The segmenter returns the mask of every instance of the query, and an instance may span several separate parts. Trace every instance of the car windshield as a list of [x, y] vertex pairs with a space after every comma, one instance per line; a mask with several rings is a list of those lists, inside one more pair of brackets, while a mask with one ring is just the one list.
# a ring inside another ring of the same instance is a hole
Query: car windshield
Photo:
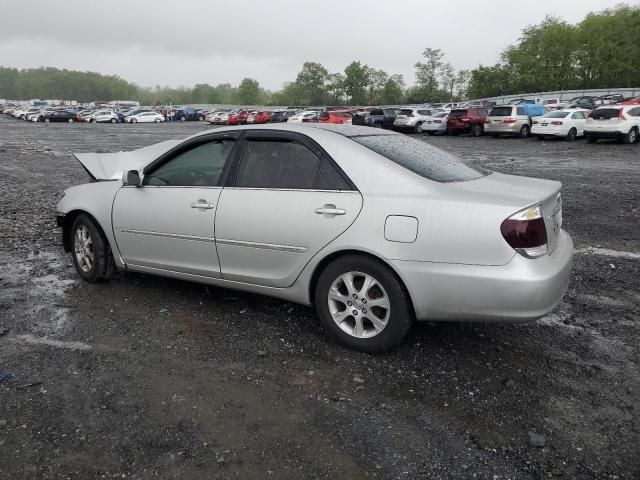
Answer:
[[485, 176], [489, 173], [478, 168], [468, 165], [458, 158], [446, 152], [436, 148], [422, 141], [402, 135], [367, 135], [350, 137], [356, 142], [381, 155], [399, 165], [425, 178], [439, 182], [456, 182], [472, 180]]
[[544, 117], [542, 118], [565, 118], [569, 113], [570, 112], [556, 111], [551, 111], [542, 116]]

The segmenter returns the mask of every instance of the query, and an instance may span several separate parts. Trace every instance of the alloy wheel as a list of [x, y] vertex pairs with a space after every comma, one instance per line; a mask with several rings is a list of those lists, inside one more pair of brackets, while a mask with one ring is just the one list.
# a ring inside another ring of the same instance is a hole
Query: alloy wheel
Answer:
[[342, 274], [332, 282], [328, 295], [328, 301], [329, 311], [333, 320], [342, 331], [356, 338], [371, 338], [382, 332], [389, 322], [391, 307], [390, 298], [382, 285], [371, 274], [353, 271]]
[[78, 265], [83, 272], [87, 273], [91, 271], [94, 265], [95, 256], [94, 255], [93, 240], [87, 226], [82, 224], [77, 227], [74, 237], [74, 250], [77, 262]]

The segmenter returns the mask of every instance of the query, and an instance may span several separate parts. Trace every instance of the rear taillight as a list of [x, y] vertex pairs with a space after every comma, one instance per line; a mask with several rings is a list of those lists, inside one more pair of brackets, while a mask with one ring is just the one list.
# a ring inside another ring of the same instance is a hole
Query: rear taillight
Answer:
[[552, 121], [551, 124], [554, 125], [561, 125], [564, 123], [561, 121]]
[[525, 257], [530, 258], [537, 258], [547, 253], [547, 239], [546, 228], [541, 208], [539, 205], [518, 212], [502, 222], [500, 229], [503, 237], [512, 248]]
[[623, 113], [623, 110], [621, 109], [619, 110], [618, 119], [623, 121], [627, 119], [626, 118]]
[[503, 120], [503, 123], [508, 124], [512, 124], [516, 122], [516, 119], [514, 118], [507, 118]]
[[414, 117], [414, 114], [412, 113], [410, 113], [405, 116], [409, 117]]
[[470, 120], [471, 119], [464, 117], [466, 118], [461, 118], [461, 121], [465, 122], [469, 122]]
[[537, 124], [540, 123], [536, 120], [533, 120], [532, 122], [533, 124]]
[[490, 119], [486, 118], [488, 119], [485, 119], [484, 123], [486, 124], [490, 124], [491, 123]]

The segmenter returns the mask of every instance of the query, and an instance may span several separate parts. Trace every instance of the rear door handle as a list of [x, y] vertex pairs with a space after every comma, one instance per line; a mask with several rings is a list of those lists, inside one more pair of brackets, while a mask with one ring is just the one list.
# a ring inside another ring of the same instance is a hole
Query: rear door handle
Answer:
[[191, 204], [191, 208], [204, 209], [212, 209], [216, 206], [214, 204], [208, 203], [204, 200], [199, 200], [198, 202], [192, 203]]
[[336, 206], [332, 204], [325, 204], [323, 207], [314, 209], [316, 214], [330, 215], [328, 216], [335, 215], [345, 215], [347, 210], [339, 208], [336, 208]]

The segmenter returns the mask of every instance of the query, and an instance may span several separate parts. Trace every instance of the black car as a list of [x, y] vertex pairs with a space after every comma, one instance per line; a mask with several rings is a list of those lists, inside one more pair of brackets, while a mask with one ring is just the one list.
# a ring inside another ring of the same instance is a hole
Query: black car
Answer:
[[283, 110], [279, 111], [273, 111], [270, 122], [275, 123], [287, 122], [289, 118], [295, 115], [300, 112], [297, 110]]
[[597, 97], [589, 96], [583, 96], [579, 97], [575, 97], [570, 100], [565, 108], [580, 108], [592, 110], [601, 104], [597, 99]]
[[392, 129], [397, 113], [396, 109], [387, 108], [383, 109], [374, 108], [368, 111], [357, 112], [353, 115], [352, 122], [353, 125], [360, 125], [378, 128]]
[[73, 123], [76, 119], [76, 114], [68, 111], [63, 111], [59, 110], [57, 111], [48, 111], [43, 113], [38, 117], [38, 121], [47, 123], [52, 122], [64, 122]]

